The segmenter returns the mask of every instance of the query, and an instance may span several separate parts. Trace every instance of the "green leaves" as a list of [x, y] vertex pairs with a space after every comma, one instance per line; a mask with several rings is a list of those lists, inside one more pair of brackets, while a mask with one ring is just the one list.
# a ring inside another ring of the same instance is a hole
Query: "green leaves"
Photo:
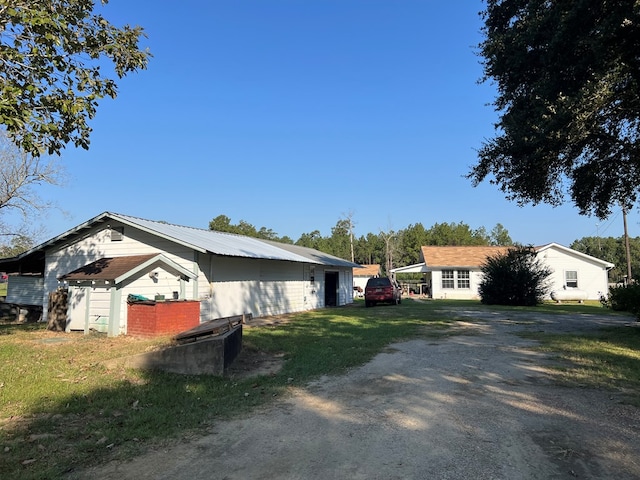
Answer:
[[613, 205], [629, 206], [635, 202], [640, 188], [639, 162], [640, 104], [640, 14], [633, 0], [617, 0], [609, 2], [550, 2], [542, 0], [487, 0], [487, 10], [483, 14], [485, 39], [480, 45], [486, 80], [493, 80], [499, 90], [494, 105], [500, 113], [496, 137], [484, 143], [479, 151], [478, 162], [467, 175], [475, 185], [486, 179], [498, 185], [508, 198], [522, 204], [543, 202], [558, 206], [568, 194], [582, 214], [594, 214], [601, 218], [608, 216]]
[[490, 305], [534, 306], [542, 302], [549, 288], [546, 280], [552, 273], [551, 269], [543, 265], [538, 261], [535, 251], [530, 247], [519, 246], [510, 248], [507, 253], [490, 257], [481, 268], [483, 275], [479, 288], [482, 303]]
[[104, 59], [110, 60], [115, 74], [120, 78], [131, 72], [146, 68], [151, 55], [148, 50], [141, 50], [138, 46], [139, 40], [146, 35], [140, 26], [116, 28], [101, 16], [93, 13], [95, 3], [91, 0], [15, 0], [9, 8], [0, 7], [0, 62], [3, 75], [0, 81], [0, 121], [6, 128], [15, 144], [31, 155], [60, 153], [68, 143], [88, 149], [91, 130], [87, 121], [95, 116], [98, 99], [117, 96], [117, 86], [115, 80], [103, 74], [100, 68]]

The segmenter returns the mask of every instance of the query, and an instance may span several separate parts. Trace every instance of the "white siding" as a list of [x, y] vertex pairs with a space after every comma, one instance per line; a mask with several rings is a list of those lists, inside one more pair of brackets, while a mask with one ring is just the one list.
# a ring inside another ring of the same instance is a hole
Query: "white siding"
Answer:
[[354, 276], [353, 279], [353, 286], [356, 287], [361, 287], [363, 292], [370, 277], [371, 276]]
[[587, 293], [587, 299], [594, 300], [598, 300], [601, 295], [606, 295], [608, 291], [608, 273], [606, 268], [602, 264], [588, 260], [588, 258], [559, 249], [551, 247], [539, 253], [538, 257], [542, 263], [549, 266], [553, 271], [552, 275], [549, 278], [552, 286], [551, 291], [564, 289], [565, 283], [565, 271], [577, 271], [578, 289]]
[[[249, 260], [230, 257], [212, 257], [212, 288], [209, 287], [210, 278], [201, 281], [200, 298], [202, 302], [203, 320], [247, 313], [257, 317], [309, 310], [320, 307], [324, 305], [323, 289], [324, 269], [318, 265], [314, 267], [314, 281], [311, 282], [309, 265], [290, 262], [263, 260]], [[209, 265], [201, 261], [202, 270], [208, 270]]]
[[10, 276], [8, 281], [6, 302], [21, 305], [42, 305], [42, 301], [44, 288], [44, 280], [42, 277], [26, 276]]
[[464, 289], [457, 288], [457, 277], [454, 276], [454, 282], [455, 288], [442, 288], [442, 270], [434, 270], [431, 274], [431, 278], [432, 298], [437, 299], [451, 299], [476, 300], [480, 298], [478, 291], [482, 276], [482, 272], [478, 269], [464, 269], [452, 268], [444, 270], [450, 270], [452, 269], [457, 272], [459, 270], [468, 270], [469, 272], [470, 288]]
[[87, 328], [101, 332], [106, 332], [108, 326], [110, 315], [110, 293], [108, 288], [85, 286], [87, 287], [69, 286], [68, 303], [67, 320], [66, 331], [79, 330], [84, 330]]
[[338, 305], [344, 305], [348, 304], [353, 303], [354, 299], [353, 290], [353, 275], [352, 270], [346, 269], [341, 269], [340, 271], [339, 280], [340, 284], [339, 286]]
[[[606, 294], [608, 290], [608, 275], [606, 267], [601, 263], [591, 260], [580, 254], [553, 247], [550, 247], [538, 253], [538, 258], [542, 264], [549, 267], [553, 272], [549, 278], [550, 292], [563, 289], [565, 285], [565, 271], [576, 271], [578, 278], [578, 289], [587, 293], [587, 298], [591, 300], [598, 300], [602, 294]], [[431, 274], [432, 284], [432, 298], [437, 299], [479, 299], [479, 286], [482, 279], [482, 272], [478, 269], [470, 269], [470, 289], [458, 289], [456, 283], [456, 289], [442, 289], [442, 270], [433, 270]], [[448, 269], [459, 270], [455, 266]]]
[[[117, 332], [126, 333], [127, 297], [130, 293], [153, 299], [157, 294], [171, 300], [174, 292], [179, 292], [180, 298], [196, 299], [201, 302], [201, 321], [246, 313], [250, 313], [256, 317], [308, 310], [324, 306], [324, 267], [293, 262], [218, 256], [200, 253], [165, 239], [125, 226], [122, 240], [112, 242], [109, 229], [104, 226], [88, 230], [81, 239], [47, 252], [42, 300], [46, 310], [48, 293], [62, 286], [56, 278], [101, 258], [154, 253], [162, 253], [170, 259], [198, 276], [197, 280], [181, 285], [179, 279], [160, 267], [153, 269], [159, 273], [156, 280], [144, 272], [118, 286], [118, 295], [114, 295], [114, 285], [72, 286], [74, 291], [69, 316], [69, 328], [84, 329], [88, 319], [91, 328], [98, 328], [113, 311], [111, 303], [117, 301], [119, 321]], [[338, 305], [344, 305], [353, 301], [351, 268], [340, 268], [339, 273]], [[88, 313], [81, 302], [84, 297], [90, 299]], [[314, 282], [309, 276], [314, 270]]]
[[250, 313], [255, 316], [259, 316], [260, 309], [258, 292], [259, 286], [259, 261], [248, 261], [238, 258], [230, 257], [202, 256], [200, 263], [201, 279], [198, 283], [199, 287], [198, 298], [201, 302], [201, 320], [205, 321], [217, 318]]
[[260, 301], [260, 316], [278, 315], [283, 313], [300, 311], [304, 309], [303, 302], [304, 297], [303, 274], [303, 264], [287, 262], [260, 261], [260, 285], [259, 289]]
[[[53, 251], [47, 251], [43, 300], [46, 307], [48, 294], [61, 286], [56, 278], [101, 258], [154, 253], [161, 253], [192, 272], [197, 266], [194, 262], [194, 252], [189, 249], [146, 233], [125, 226], [123, 239], [119, 241], [111, 241], [110, 230], [106, 228], [89, 230], [82, 239]], [[120, 305], [121, 330], [126, 330], [126, 298], [129, 293], [139, 294], [152, 299], [157, 295], [163, 295], [168, 299], [172, 298], [174, 290], [180, 292], [180, 283], [177, 278], [160, 268], [155, 268], [160, 273], [156, 281], [151, 279], [146, 273], [135, 279], [131, 279], [124, 287]], [[96, 287], [92, 289], [89, 318], [103, 318], [105, 306], [109, 312], [110, 292], [109, 288]], [[185, 298], [194, 299], [192, 286], [187, 286]], [[70, 317], [74, 330], [81, 320]], [[93, 291], [100, 291], [98, 298], [94, 307]], [[47, 312], [43, 314], [46, 321]], [[84, 319], [82, 323], [84, 329]]]

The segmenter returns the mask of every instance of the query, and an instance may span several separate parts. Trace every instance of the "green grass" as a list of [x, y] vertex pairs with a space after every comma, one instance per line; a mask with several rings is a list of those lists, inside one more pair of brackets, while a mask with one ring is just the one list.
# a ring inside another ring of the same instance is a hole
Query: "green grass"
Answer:
[[[366, 309], [362, 300], [349, 307], [325, 309], [292, 315], [289, 322], [277, 326], [245, 329], [243, 333], [244, 348], [284, 355], [285, 363], [279, 374], [240, 380], [207, 376], [190, 376], [120, 369], [106, 370], [101, 361], [144, 351], [168, 343], [168, 338], [145, 340], [123, 337], [109, 338], [103, 335], [60, 334], [46, 331], [42, 325], [0, 325], [0, 477], [30, 480], [56, 478], [69, 471], [116, 458], [125, 459], [155, 444], [198, 435], [215, 420], [250, 413], [253, 408], [287, 395], [292, 386], [302, 385], [319, 376], [339, 374], [366, 362], [394, 341], [424, 335], [437, 336], [446, 335], [457, 307], [482, 311], [496, 309], [468, 301], [439, 301], [417, 302], [406, 300], [399, 306], [380, 306]], [[554, 311], [610, 313], [597, 306], [555, 305], [547, 307]], [[470, 323], [474, 318], [464, 317]]]
[[628, 327], [605, 328], [593, 334], [571, 335], [531, 334], [525, 335], [542, 343], [538, 350], [555, 353], [559, 362], [554, 368], [559, 379], [567, 384], [598, 388], [621, 390], [627, 392], [630, 402], [640, 406], [640, 327]]
[[6, 297], [8, 289], [8, 283], [6, 282], [4, 283], [0, 283], [0, 297]]

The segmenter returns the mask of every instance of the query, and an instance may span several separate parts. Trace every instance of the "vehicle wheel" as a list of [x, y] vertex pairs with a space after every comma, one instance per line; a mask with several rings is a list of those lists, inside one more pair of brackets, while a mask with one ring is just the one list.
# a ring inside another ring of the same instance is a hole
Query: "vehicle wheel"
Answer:
[[365, 307], [367, 307], [367, 308], [371, 306], [371, 302], [366, 300], [365, 301]]

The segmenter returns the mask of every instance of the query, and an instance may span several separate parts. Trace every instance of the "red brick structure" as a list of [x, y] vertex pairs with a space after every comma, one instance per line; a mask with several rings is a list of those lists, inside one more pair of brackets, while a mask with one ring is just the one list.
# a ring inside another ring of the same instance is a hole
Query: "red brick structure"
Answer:
[[127, 335], [148, 337], [160, 335], [174, 334], [188, 330], [200, 324], [200, 301], [181, 301], [151, 302], [136, 302], [128, 304], [127, 317]]

